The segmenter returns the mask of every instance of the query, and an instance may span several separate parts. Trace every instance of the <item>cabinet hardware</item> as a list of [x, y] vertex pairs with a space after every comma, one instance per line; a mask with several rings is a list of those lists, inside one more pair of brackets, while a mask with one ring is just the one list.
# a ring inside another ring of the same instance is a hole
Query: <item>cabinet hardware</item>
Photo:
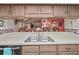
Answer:
[[64, 48], [68, 51], [72, 48]]

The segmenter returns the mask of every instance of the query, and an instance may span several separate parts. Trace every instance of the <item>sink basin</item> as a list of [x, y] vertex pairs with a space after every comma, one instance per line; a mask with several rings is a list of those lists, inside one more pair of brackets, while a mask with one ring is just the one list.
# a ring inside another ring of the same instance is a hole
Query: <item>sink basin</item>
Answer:
[[40, 42], [53, 42], [55, 41], [48, 36], [43, 36], [41, 37], [40, 38]]
[[23, 42], [53, 42], [55, 41], [48, 36], [30, 36]]
[[38, 42], [38, 36], [30, 36], [24, 41], [27, 42]]

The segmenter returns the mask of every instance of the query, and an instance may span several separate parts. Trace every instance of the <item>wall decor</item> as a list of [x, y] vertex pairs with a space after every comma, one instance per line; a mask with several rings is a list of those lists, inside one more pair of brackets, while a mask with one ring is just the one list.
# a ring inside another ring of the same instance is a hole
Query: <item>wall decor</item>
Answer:
[[23, 31], [21, 32], [63, 32], [64, 30], [64, 19], [58, 18], [28, 18], [30, 19], [26, 20], [24, 24], [26, 25], [18, 30], [19, 32]]
[[54, 32], [63, 32], [64, 30], [64, 19], [58, 18], [50, 18], [48, 19], [42, 19], [42, 28], [45, 29], [47, 28], [47, 31]]

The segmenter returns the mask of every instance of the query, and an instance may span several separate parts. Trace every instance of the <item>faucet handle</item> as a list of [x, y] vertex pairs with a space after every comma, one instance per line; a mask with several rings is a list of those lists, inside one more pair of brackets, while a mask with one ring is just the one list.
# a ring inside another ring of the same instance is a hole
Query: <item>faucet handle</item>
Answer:
[[38, 33], [38, 36], [40, 36], [40, 33]]
[[39, 34], [42, 36], [43, 36], [43, 34]]

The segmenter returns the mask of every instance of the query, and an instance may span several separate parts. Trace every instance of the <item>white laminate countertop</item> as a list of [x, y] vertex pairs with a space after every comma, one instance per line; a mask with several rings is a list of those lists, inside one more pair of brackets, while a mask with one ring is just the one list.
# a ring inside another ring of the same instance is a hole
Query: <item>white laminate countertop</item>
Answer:
[[12, 33], [5, 33], [1, 35], [0, 36], [0, 45], [45, 45], [54, 44], [52, 45], [56, 44], [54, 45], [63, 44], [79, 44], [79, 34], [76, 34], [72, 32], [40, 32], [40, 34], [42, 34], [46, 36], [50, 36], [51, 38], [55, 40], [55, 42], [24, 42], [29, 36], [33, 35], [37, 35], [39, 33], [37, 32], [14, 32]]

